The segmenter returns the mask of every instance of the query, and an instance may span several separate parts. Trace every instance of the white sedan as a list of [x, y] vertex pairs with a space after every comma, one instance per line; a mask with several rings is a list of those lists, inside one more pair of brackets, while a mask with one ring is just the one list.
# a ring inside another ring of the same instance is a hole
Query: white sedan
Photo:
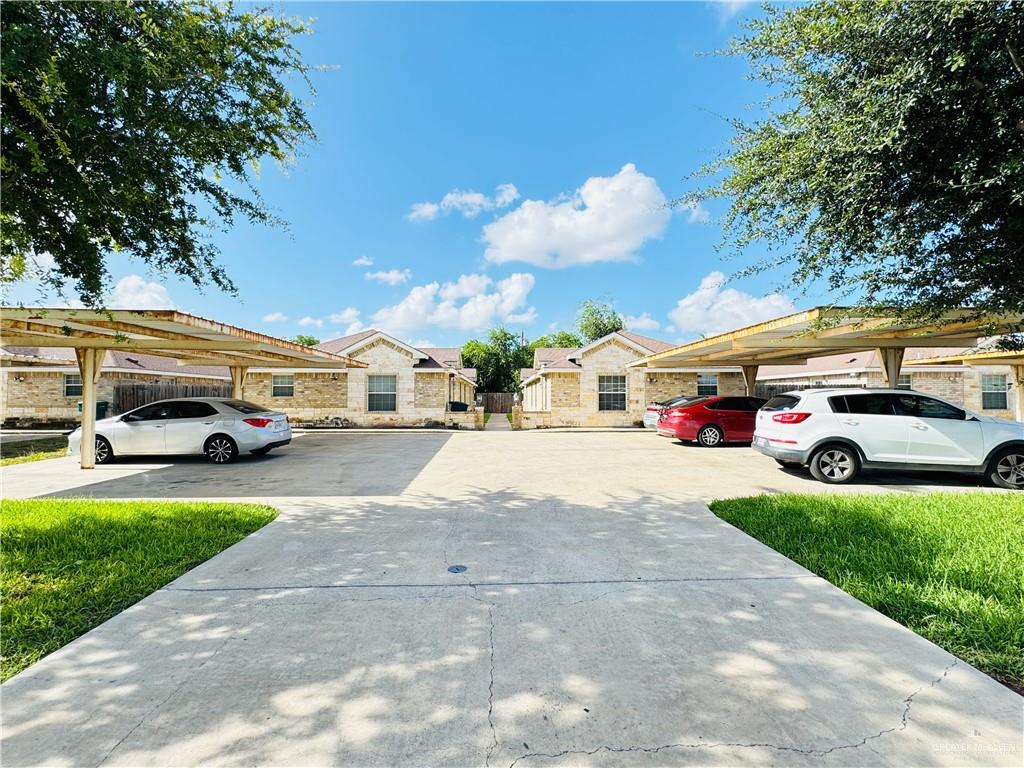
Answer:
[[[289, 444], [292, 437], [287, 415], [250, 402], [227, 398], [189, 398], [154, 402], [123, 414], [96, 421], [96, 464], [111, 462], [116, 456], [205, 454], [213, 463], [227, 463], [236, 459], [242, 451], [262, 456], [272, 449]], [[77, 455], [80, 449], [81, 427], [68, 435], [68, 455]]]

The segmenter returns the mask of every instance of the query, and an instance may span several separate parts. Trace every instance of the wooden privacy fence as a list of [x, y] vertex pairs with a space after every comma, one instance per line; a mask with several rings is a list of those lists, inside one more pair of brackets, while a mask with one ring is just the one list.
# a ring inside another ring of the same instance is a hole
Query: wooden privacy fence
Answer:
[[478, 400], [482, 400], [482, 404], [485, 412], [492, 413], [511, 413], [514, 402], [515, 393], [507, 392], [500, 392], [498, 393], [478, 393]]
[[115, 382], [111, 406], [113, 414], [120, 414], [155, 401], [167, 399], [193, 397], [231, 397], [231, 387], [230, 383], [218, 384], [145, 383]]

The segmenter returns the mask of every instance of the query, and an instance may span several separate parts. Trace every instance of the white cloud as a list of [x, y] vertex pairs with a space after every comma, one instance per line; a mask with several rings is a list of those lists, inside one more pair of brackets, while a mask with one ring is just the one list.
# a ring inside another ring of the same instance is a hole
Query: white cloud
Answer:
[[369, 257], [365, 256], [361, 256], [355, 260], [351, 263], [355, 266], [373, 266], [373, 259]]
[[331, 314], [329, 318], [332, 323], [339, 324], [350, 324], [358, 321], [360, 314], [359, 310], [350, 306], [336, 313]]
[[407, 282], [411, 277], [411, 271], [408, 269], [399, 270], [394, 268], [390, 270], [365, 273], [365, 279], [378, 281], [392, 286]]
[[623, 166], [613, 177], [590, 177], [572, 196], [549, 202], [526, 199], [519, 207], [484, 227], [483, 238], [487, 244], [485, 260], [496, 263], [521, 261], [543, 267], [558, 268], [597, 262], [631, 260], [644, 243], [663, 234], [671, 215], [664, 195], [654, 179], [640, 172], [631, 163]]
[[516, 273], [496, 283], [486, 275], [462, 275], [455, 281], [442, 284], [436, 281], [412, 288], [403, 300], [397, 304], [382, 308], [372, 315], [372, 325], [400, 337], [428, 327], [449, 328], [464, 331], [479, 331], [496, 322], [530, 322], [535, 316], [535, 309], [525, 306], [535, 282], [534, 276], [527, 273]]
[[725, 278], [722, 272], [716, 271], [704, 277], [696, 290], [679, 300], [675, 308], [667, 313], [679, 333], [700, 333], [712, 335], [734, 329], [793, 312], [795, 308], [792, 300], [783, 294], [773, 293], [759, 297], [731, 288], [723, 288]]
[[288, 319], [286, 315], [280, 311], [276, 311], [263, 316], [262, 320], [269, 323], [286, 321]]
[[686, 212], [687, 218], [687, 223], [696, 223], [705, 224], [710, 222], [711, 218], [710, 213], [704, 208], [700, 202], [683, 204], [680, 209]]
[[323, 327], [323, 320], [309, 316], [305, 316], [298, 321], [298, 325], [304, 327], [315, 327], [319, 328]]
[[165, 287], [157, 282], [147, 282], [141, 275], [133, 274], [121, 278], [116, 284], [107, 301], [107, 305], [111, 308], [144, 309], [167, 309], [175, 307]]
[[493, 197], [474, 191], [453, 190], [445, 195], [439, 203], [423, 202], [413, 204], [407, 217], [410, 221], [427, 221], [435, 219], [440, 215], [455, 212], [461, 213], [465, 218], [473, 218], [483, 212], [506, 207], [519, 197], [518, 189], [511, 183], [498, 185]]
[[638, 316], [627, 315], [624, 317], [625, 327], [630, 330], [658, 330], [661, 324], [651, 316], [647, 311]]
[[346, 336], [355, 334], [368, 329], [362, 322], [357, 320], [351, 323], [345, 330], [343, 334]]
[[712, 0], [712, 4], [716, 9], [719, 17], [719, 21], [723, 23], [733, 18], [746, 8], [754, 0]]

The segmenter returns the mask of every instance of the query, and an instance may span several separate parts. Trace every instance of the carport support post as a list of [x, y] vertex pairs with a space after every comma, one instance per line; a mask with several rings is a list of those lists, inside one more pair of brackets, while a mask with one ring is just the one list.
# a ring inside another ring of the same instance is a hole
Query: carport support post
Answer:
[[230, 366], [229, 369], [231, 377], [232, 389], [232, 398], [237, 399], [243, 399], [243, 385], [248, 370], [248, 366]]
[[882, 348], [876, 349], [882, 364], [883, 383], [890, 388], [895, 388], [898, 384], [900, 372], [906, 348], [898, 347]]
[[741, 365], [745, 388], [745, 392], [747, 396], [753, 396], [755, 391], [756, 381], [759, 369], [759, 365]]
[[1011, 368], [1013, 379], [1016, 385], [1016, 403], [1015, 418], [1019, 421], [1024, 422], [1024, 364], [1013, 364]]
[[82, 381], [82, 404], [81, 423], [82, 433], [80, 447], [80, 468], [85, 469], [93, 469], [95, 464], [96, 385], [100, 376], [101, 362], [107, 350], [88, 348], [76, 348], [75, 352]]

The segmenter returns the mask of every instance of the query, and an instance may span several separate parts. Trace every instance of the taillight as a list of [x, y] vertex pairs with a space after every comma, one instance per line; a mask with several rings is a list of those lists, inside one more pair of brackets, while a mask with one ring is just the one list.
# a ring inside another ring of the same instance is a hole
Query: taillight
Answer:
[[273, 422], [273, 419], [260, 417], [244, 418], [244, 422], [250, 425], [260, 428], [265, 427]]
[[788, 424], [797, 424], [803, 422], [811, 416], [811, 413], [805, 412], [785, 412], [772, 415], [772, 420], [779, 423]]

